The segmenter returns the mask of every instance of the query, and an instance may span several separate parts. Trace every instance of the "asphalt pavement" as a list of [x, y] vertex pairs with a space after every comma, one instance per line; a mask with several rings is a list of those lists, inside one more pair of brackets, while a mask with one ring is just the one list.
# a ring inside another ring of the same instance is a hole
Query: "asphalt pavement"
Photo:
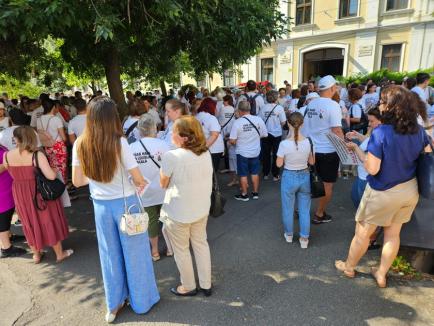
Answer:
[[[203, 295], [189, 298], [178, 298], [169, 293], [169, 288], [178, 284], [178, 272], [173, 258], [165, 257], [154, 264], [161, 300], [147, 315], [135, 315], [129, 307], [123, 309], [116, 320], [116, 324], [133, 325], [363, 325], [434, 325], [434, 284], [432, 280], [410, 281], [394, 277], [389, 279], [389, 288], [379, 290], [369, 275], [369, 267], [377, 264], [379, 251], [370, 252], [361, 262], [358, 276], [352, 280], [342, 276], [334, 269], [334, 260], [345, 258], [354, 230], [354, 210], [350, 198], [351, 180], [340, 179], [336, 185], [334, 198], [327, 212], [334, 217], [331, 223], [311, 226], [311, 238], [308, 250], [301, 250], [296, 236], [293, 244], [286, 243], [283, 237], [280, 213], [280, 189], [278, 181], [264, 181], [261, 186], [260, 200], [240, 203], [232, 198], [238, 192], [236, 187], [229, 188], [222, 186], [227, 202], [225, 215], [216, 219], [210, 218], [208, 225], [208, 235], [211, 251], [214, 294], [206, 299]], [[0, 325], [104, 325], [105, 304], [91, 201], [83, 194], [67, 211], [71, 232], [70, 237], [64, 242], [65, 248], [73, 248], [76, 254], [61, 264], [55, 264], [54, 254], [49, 250], [41, 265], [33, 265], [30, 254], [19, 258], [0, 260]], [[222, 185], [228, 183], [228, 176], [224, 175], [219, 177]]]

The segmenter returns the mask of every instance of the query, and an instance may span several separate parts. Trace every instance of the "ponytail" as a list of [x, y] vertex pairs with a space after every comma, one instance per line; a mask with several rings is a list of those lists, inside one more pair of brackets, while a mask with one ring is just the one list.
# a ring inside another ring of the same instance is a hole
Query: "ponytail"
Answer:
[[303, 123], [304, 118], [302, 114], [298, 112], [292, 112], [294, 113], [287, 114], [287, 118], [289, 125], [291, 125], [294, 129], [294, 141], [296, 145], [296, 149], [298, 150], [299, 130]]
[[296, 145], [296, 149], [298, 150], [298, 146], [299, 132], [300, 125], [296, 125], [295, 127], [294, 125], [294, 141]]

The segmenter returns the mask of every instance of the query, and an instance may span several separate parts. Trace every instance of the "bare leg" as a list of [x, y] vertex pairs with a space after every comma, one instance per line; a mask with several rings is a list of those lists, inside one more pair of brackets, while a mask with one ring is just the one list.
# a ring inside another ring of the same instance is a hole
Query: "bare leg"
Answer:
[[11, 247], [11, 244], [9, 236], [9, 231], [4, 231], [6, 232], [0, 232], [0, 245], [1, 249], [7, 249]]
[[352, 241], [346, 261], [346, 266], [347, 270], [352, 271], [354, 270], [360, 260], [366, 252], [368, 247], [371, 234], [375, 231], [377, 226], [371, 224], [365, 223], [361, 223], [357, 222], [355, 234]]
[[242, 176], [241, 178], [240, 176], [240, 181], [241, 191], [243, 195], [246, 195], [248, 191], [248, 183], [247, 176]]
[[380, 266], [377, 272], [377, 280], [382, 281], [386, 279], [386, 275], [398, 253], [400, 245], [400, 233], [402, 224], [391, 224], [393, 225], [384, 228], [384, 242], [382, 251], [381, 260]]
[[329, 202], [331, 201], [333, 192], [333, 185], [335, 184], [331, 183], [323, 182], [325, 190], [325, 196], [321, 197], [319, 200], [319, 202], [318, 207], [316, 211], [316, 215], [323, 218], [324, 212]]
[[158, 241], [158, 236], [154, 237], [151, 237], [150, 240], [152, 252], [152, 256], [159, 256]]
[[251, 176], [253, 187], [253, 192], [258, 193], [259, 187], [259, 175], [253, 175]]

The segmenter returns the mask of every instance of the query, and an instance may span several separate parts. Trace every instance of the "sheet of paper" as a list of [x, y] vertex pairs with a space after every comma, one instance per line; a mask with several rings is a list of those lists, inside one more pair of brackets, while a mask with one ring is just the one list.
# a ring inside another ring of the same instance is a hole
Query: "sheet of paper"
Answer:
[[326, 135], [335, 148], [338, 155], [342, 164], [347, 165], [356, 165], [363, 164], [363, 163], [358, 157], [356, 153], [350, 150], [346, 147], [345, 141], [336, 135], [332, 133], [330, 133]]

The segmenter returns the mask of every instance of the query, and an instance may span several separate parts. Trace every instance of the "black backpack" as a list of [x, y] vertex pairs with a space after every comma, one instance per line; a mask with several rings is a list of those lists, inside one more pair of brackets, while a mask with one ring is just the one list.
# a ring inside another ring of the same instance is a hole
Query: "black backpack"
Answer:
[[246, 92], [244, 95], [249, 103], [250, 103], [250, 114], [253, 115], [257, 115], [256, 102], [256, 98], [261, 95], [258, 93], [253, 96], [249, 96]]
[[[53, 180], [47, 179], [41, 170], [39, 166], [38, 157], [37, 155], [38, 151], [33, 153], [32, 163], [35, 169], [35, 195], [34, 199], [35, 205], [38, 210], [46, 210], [46, 200], [54, 200], [58, 198], [62, 195], [65, 190], [65, 185], [62, 181], [57, 178]], [[39, 205], [37, 196], [38, 192], [41, 195], [43, 204], [42, 207]]]
[[368, 119], [361, 105], [357, 103], [354, 103], [350, 108], [350, 118], [353, 118], [353, 108], [355, 105], [359, 106], [361, 111], [361, 115], [360, 122], [355, 124], [351, 124], [350, 126], [350, 130], [354, 130], [364, 132], [362, 133], [366, 133], [368, 126]]

